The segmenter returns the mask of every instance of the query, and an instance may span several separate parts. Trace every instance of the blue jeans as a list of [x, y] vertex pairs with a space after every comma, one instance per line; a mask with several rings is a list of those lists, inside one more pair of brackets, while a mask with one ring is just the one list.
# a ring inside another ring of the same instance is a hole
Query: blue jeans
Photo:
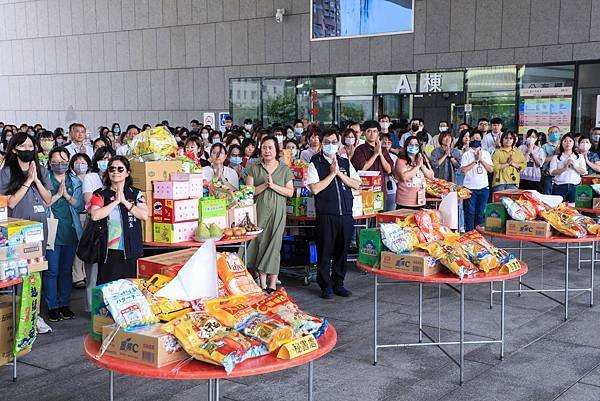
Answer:
[[576, 196], [576, 189], [577, 185], [571, 184], [563, 184], [559, 185], [553, 185], [552, 195], [558, 195], [562, 196], [564, 201], [567, 202], [574, 203]]
[[553, 176], [547, 175], [543, 176], [542, 175], [541, 184], [541, 193], [545, 195], [551, 195], [553, 191]]
[[64, 245], [55, 245], [53, 250], [46, 250], [46, 258], [48, 262], [48, 270], [44, 272], [43, 279], [43, 286], [45, 298], [49, 310], [65, 307], [69, 307], [72, 284], [72, 268], [76, 250], [76, 246]]
[[471, 231], [478, 225], [482, 225], [484, 222], [484, 213], [489, 194], [489, 188], [486, 188], [471, 190], [471, 197], [465, 201], [464, 216], [465, 214], [465, 227], [466, 231]]
[[511, 184], [499, 184], [501, 185], [497, 185], [492, 188], [492, 192], [502, 191], [507, 190], [513, 189], [517, 189], [517, 185]]
[[[464, 200], [458, 200], [459, 228], [459, 232], [464, 232], [465, 230], [464, 204]], [[457, 185], [463, 185], [465, 174], [461, 172], [457, 172], [456, 175], [455, 181]]]

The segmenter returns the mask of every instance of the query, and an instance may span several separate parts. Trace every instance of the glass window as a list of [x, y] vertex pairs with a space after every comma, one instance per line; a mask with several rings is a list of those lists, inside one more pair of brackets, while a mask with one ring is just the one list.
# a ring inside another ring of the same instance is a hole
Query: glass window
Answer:
[[372, 95], [373, 91], [373, 76], [355, 76], [353, 77], [340, 77], [336, 78], [336, 96], [355, 95]]
[[360, 122], [367, 120], [371, 120], [373, 117], [373, 96], [338, 96], [336, 104], [336, 112], [337, 120], [340, 124], [342, 126], [346, 125], [349, 121]]
[[464, 112], [464, 120], [472, 126], [476, 126], [478, 119], [483, 117], [490, 119], [496, 117], [503, 119], [505, 129], [510, 130], [516, 130], [515, 108], [516, 104], [516, 88], [517, 78], [515, 66], [500, 66], [498, 67], [472, 68], [467, 70], [466, 75], [467, 101], [472, 107], [472, 112]]
[[419, 92], [425, 93], [440, 92], [459, 92], [463, 91], [464, 85], [464, 71], [452, 71], [450, 72], [436, 72], [420, 73]]
[[408, 93], [415, 93], [417, 90], [417, 74], [400, 74], [398, 75], [381, 75], [377, 76], [377, 94], [383, 94]]
[[578, 83], [578, 88], [576, 130], [583, 133], [589, 133], [592, 128], [600, 125], [600, 64], [582, 64], [579, 66]]
[[317, 122], [321, 124], [331, 124], [333, 121], [333, 101], [334, 77], [314, 77], [312, 78], [302, 78], [297, 80], [297, 92], [296, 96], [298, 111], [298, 118], [306, 118], [312, 122]]
[[244, 119], [249, 118], [255, 122], [259, 120], [260, 97], [260, 79], [230, 79], [230, 100], [229, 111], [234, 121], [234, 124], [241, 125], [243, 124]]
[[262, 98], [263, 126], [284, 125], [292, 123], [296, 117], [295, 98], [295, 80], [291, 79], [264, 79], [262, 89]]

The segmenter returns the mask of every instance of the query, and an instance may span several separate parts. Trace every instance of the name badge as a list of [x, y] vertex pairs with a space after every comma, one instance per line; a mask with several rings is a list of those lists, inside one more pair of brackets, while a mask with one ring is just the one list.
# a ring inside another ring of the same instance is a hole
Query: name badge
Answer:
[[479, 164], [478, 167], [476, 169], [476, 173], [479, 174], [483, 174], [483, 169]]
[[45, 211], [45, 209], [43, 205], [34, 205], [33, 210], [34, 208], [34, 213], [44, 213]]

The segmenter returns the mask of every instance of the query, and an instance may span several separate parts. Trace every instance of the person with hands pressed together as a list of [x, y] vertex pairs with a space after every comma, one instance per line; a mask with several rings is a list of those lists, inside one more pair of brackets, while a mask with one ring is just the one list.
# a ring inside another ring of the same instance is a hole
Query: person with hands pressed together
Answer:
[[483, 224], [484, 220], [484, 216], [485, 206], [489, 197], [488, 173], [492, 173], [494, 168], [491, 156], [487, 151], [481, 148], [481, 131], [476, 131], [471, 134], [469, 145], [471, 149], [463, 154], [461, 160], [461, 169], [465, 175], [463, 185], [471, 191], [471, 197], [467, 200], [464, 212], [465, 218], [465, 229], [467, 232], [472, 230], [478, 225]]
[[460, 165], [461, 153], [459, 149], [452, 147], [453, 138], [451, 132], [447, 131], [442, 131], [437, 138], [440, 146], [434, 149], [431, 154], [431, 162], [435, 177], [451, 182], [455, 182], [455, 171]]
[[427, 161], [426, 156], [422, 153], [419, 140], [416, 136], [407, 138], [405, 142], [404, 151], [400, 153], [395, 165], [394, 172], [398, 182], [396, 194], [396, 208], [399, 209], [405, 208], [418, 209], [422, 208], [426, 202], [426, 178], [434, 178], [434, 173]]
[[587, 173], [585, 158], [578, 153], [575, 149], [575, 142], [571, 134], [567, 132], [561, 139], [557, 154], [552, 157], [549, 168], [549, 173], [554, 177], [552, 194], [562, 196], [565, 201], [574, 204], [575, 200], [576, 186], [581, 183], [581, 176]]
[[548, 141], [542, 145], [542, 149], [546, 152], [546, 157], [542, 168], [541, 193], [548, 195], [552, 194], [553, 184], [553, 178], [549, 171], [550, 163], [557, 152], [561, 136], [558, 126], [551, 126], [548, 130], [548, 136], [547, 134]]
[[526, 135], [525, 143], [518, 148], [524, 155], [526, 162], [525, 168], [521, 171], [519, 188], [526, 190], [540, 190], [541, 172], [541, 168], [545, 160], [546, 154], [544, 150], [539, 145], [539, 140], [538, 133], [534, 130], [529, 130]]
[[597, 153], [591, 150], [592, 146], [592, 143], [590, 139], [587, 135], [582, 135], [579, 139], [578, 143], [579, 145], [579, 150], [580, 154], [584, 157], [587, 167], [587, 174], [595, 174], [600, 172], [600, 158]]
[[255, 194], [257, 213], [257, 225], [264, 230], [259, 236], [250, 243], [246, 259], [249, 268], [258, 270], [261, 288], [268, 293], [275, 291], [280, 267], [280, 253], [283, 234], [286, 223], [286, 199], [294, 194], [293, 181], [293, 175], [285, 163], [278, 161], [279, 149], [279, 143], [274, 136], [263, 137], [260, 148], [261, 161], [247, 166], [247, 176], [245, 181], [246, 185], [255, 187]]
[[84, 125], [80, 123], [74, 123], [69, 126], [69, 134], [71, 141], [70, 145], [65, 146], [67, 150], [72, 157], [79, 153], [86, 153], [88, 157], [93, 158], [94, 151], [91, 145], [85, 144], [86, 134], [86, 129]]
[[135, 278], [137, 259], [143, 255], [142, 232], [140, 220], [146, 220], [148, 216], [148, 209], [143, 194], [139, 189], [132, 187], [132, 181], [129, 162], [124, 156], [116, 156], [109, 161], [107, 174], [104, 178], [105, 188], [95, 191], [91, 200], [91, 219], [106, 225], [108, 236], [106, 246], [108, 251], [105, 260], [98, 265], [97, 285], [123, 278]]
[[204, 167], [202, 170], [204, 175], [204, 179], [208, 182], [215, 180], [223, 184], [224, 188], [235, 191], [239, 189], [239, 180], [238, 173], [230, 167], [223, 165], [227, 157], [227, 152], [224, 145], [221, 143], [214, 143], [210, 150], [210, 156], [211, 166]]
[[347, 250], [353, 234], [354, 224], [352, 214], [353, 198], [352, 189], [359, 189], [361, 181], [356, 171], [348, 159], [338, 156], [338, 152], [340, 141], [340, 135], [338, 129], [331, 129], [322, 135], [322, 151], [313, 156], [309, 165], [307, 183], [309, 188], [314, 195], [316, 212], [315, 236], [318, 257], [317, 276], [317, 281], [321, 289], [321, 297], [325, 299], [331, 299], [334, 294], [343, 297], [349, 297], [352, 293], [343, 286], [346, 272]]
[[355, 150], [351, 160], [354, 167], [358, 170], [362, 170], [379, 171], [382, 176], [391, 174], [393, 169], [393, 162], [387, 150], [383, 148], [379, 137], [380, 133], [380, 127], [378, 122], [374, 121], [365, 121], [364, 127], [366, 138], [366, 143], [358, 146]]
[[506, 132], [501, 134], [500, 147], [496, 148], [492, 156], [492, 161], [494, 166], [493, 183], [492, 192], [518, 188], [520, 177], [520, 173], [526, 168], [526, 161], [524, 155], [520, 150], [515, 148], [517, 136], [511, 132]]

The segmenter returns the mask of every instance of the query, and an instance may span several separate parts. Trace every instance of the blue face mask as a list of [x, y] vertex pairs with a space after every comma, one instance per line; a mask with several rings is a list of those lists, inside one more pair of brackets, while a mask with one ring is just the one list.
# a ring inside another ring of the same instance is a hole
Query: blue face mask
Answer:
[[231, 156], [230, 159], [230, 164], [235, 165], [240, 165], [242, 162], [242, 157], [240, 156]]
[[295, 133], [292, 131], [288, 131], [286, 135], [288, 139], [294, 139], [295, 137]]
[[294, 128], [295, 133], [299, 135], [301, 135], [304, 131], [305, 130], [301, 127], [298, 127]]
[[550, 134], [550, 137], [549, 135], [551, 141], [554, 142], [558, 141], [560, 138], [560, 133], [556, 133], [554, 132]]
[[119, 127], [115, 127], [114, 129], [114, 133], [119, 134], [121, 130], [120, 129]]
[[323, 146], [323, 152], [327, 155], [331, 156], [336, 154], [338, 150], [338, 145], [336, 144], [326, 144], [324, 145]]
[[413, 155], [418, 153], [419, 151], [419, 146], [417, 145], [411, 145], [407, 146], [407, 149], [406, 149], [409, 154], [413, 154]]
[[481, 141], [479, 140], [473, 140], [475, 141], [471, 141], [469, 146], [472, 148], [477, 148], [481, 147]]
[[97, 162], [98, 168], [101, 172], [105, 172], [107, 170], [109, 161], [107, 160], [100, 160]]

